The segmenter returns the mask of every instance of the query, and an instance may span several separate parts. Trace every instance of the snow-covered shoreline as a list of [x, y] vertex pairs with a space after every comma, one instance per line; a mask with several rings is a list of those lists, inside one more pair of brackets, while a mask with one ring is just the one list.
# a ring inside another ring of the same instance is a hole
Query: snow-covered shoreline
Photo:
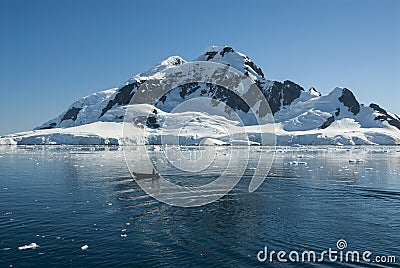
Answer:
[[[19, 133], [6, 136], [0, 138], [0, 145], [124, 145], [123, 127], [123, 123], [119, 122], [97, 122], [89, 124], [75, 127], [59, 129], [38, 130]], [[400, 138], [395, 129], [389, 128], [354, 128], [342, 129], [339, 121], [332, 128], [324, 129], [301, 131], [285, 131], [279, 123], [275, 128], [276, 145], [280, 146], [303, 145], [400, 145]], [[137, 137], [131, 137], [130, 144], [145, 145], [157, 145], [161, 144], [182, 145], [245, 145], [244, 141], [236, 140], [229, 140], [229, 136], [225, 135], [221, 133], [210, 136], [210, 133], [216, 133], [216, 128], [203, 122], [201, 124], [202, 132], [197, 129], [188, 133], [196, 131], [197, 135], [195, 137], [191, 134], [185, 135], [181, 133], [179, 139], [170, 138], [166, 139], [168, 132], [160, 130], [151, 130], [146, 134], [148, 138], [142, 141], [143, 129], [137, 128]], [[260, 134], [255, 126], [245, 127], [250, 141], [249, 145], [263, 145], [260, 141]], [[232, 132], [238, 131], [238, 129], [233, 129]]]

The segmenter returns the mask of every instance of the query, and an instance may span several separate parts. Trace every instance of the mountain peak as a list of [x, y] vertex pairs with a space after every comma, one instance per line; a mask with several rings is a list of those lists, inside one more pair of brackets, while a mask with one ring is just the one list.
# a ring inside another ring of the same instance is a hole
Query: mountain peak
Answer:
[[175, 67], [183, 64], [187, 62], [184, 59], [179, 56], [171, 56], [166, 59], [160, 62], [146, 71], [143, 72], [137, 75], [130, 79], [127, 83], [131, 83], [135, 80], [141, 80], [153, 76], [158, 73], [166, 69], [171, 67]]
[[197, 59], [196, 57], [195, 61], [207, 61], [225, 64], [230, 66], [244, 73], [252, 78], [257, 80], [261, 78], [264, 78], [264, 74], [260, 67], [257, 66], [254, 62], [250, 60], [248, 56], [240, 52], [235, 51], [232, 47], [228, 46], [209, 46]]
[[309, 94], [316, 97], [320, 97], [322, 94], [313, 87], [311, 87], [308, 92], [309, 92]]
[[226, 53], [235, 53], [235, 52], [232, 47], [228, 46], [210, 46], [202, 53], [207, 56], [207, 61], [212, 59], [215, 55], [220, 54], [222, 58], [225, 54]]

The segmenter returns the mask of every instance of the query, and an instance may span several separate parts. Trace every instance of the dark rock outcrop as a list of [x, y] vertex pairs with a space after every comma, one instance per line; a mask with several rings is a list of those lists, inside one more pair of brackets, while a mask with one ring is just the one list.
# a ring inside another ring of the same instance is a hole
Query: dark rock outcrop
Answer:
[[263, 73], [261, 68], [259, 67], [252, 61], [247, 58], [246, 57], [245, 65], [249, 66], [251, 69], [263, 78], [264, 78], [264, 73]]
[[215, 56], [218, 52], [216, 51], [208, 51], [210, 52], [206, 52], [205, 54], [207, 57], [206, 61], [207, 60], [208, 61], [214, 58]]
[[[287, 80], [282, 83], [274, 80], [272, 87], [266, 92], [265, 96], [270, 106], [272, 113], [274, 114], [281, 109], [281, 105], [290, 105], [295, 99], [299, 98], [301, 93], [304, 89], [300, 86], [293, 82], [288, 80]], [[263, 85], [259, 84], [259, 87]]]
[[390, 125], [394, 126], [400, 130], [400, 121], [398, 117], [396, 118], [393, 116], [387, 113], [387, 111], [379, 106], [378, 104], [372, 103], [368, 106], [371, 108], [378, 112], [379, 112], [380, 115], [376, 116], [374, 120], [387, 121]]
[[153, 129], [159, 128], [161, 126], [157, 123], [157, 119], [155, 115], [151, 115], [147, 118], [146, 122], [146, 126]]
[[179, 96], [183, 99], [187, 98], [185, 97], [197, 91], [200, 87], [199, 83], [190, 83], [188, 84], [182, 85], [178, 88], [180, 88]]
[[46, 129], [51, 129], [55, 128], [57, 124], [54, 122], [52, 123], [51, 123], [47, 126], [45, 126], [37, 129], [43, 129], [41, 130]]
[[334, 116], [333, 115], [329, 117], [319, 128], [320, 129], [325, 129], [331, 125], [335, 120]]
[[360, 109], [360, 105], [358, 101], [356, 99], [354, 95], [351, 91], [346, 88], [345, 87], [342, 91], [342, 95], [339, 97], [339, 101], [343, 103], [344, 105], [344, 106], [348, 107], [348, 111], [352, 112], [355, 116], [356, 115], [359, 113]]
[[75, 121], [77, 118], [78, 113], [79, 113], [82, 108], [73, 107], [69, 109], [64, 115], [61, 120], [61, 122], [67, 120], [71, 120]]
[[233, 48], [229, 47], [224, 47], [222, 51], [220, 53], [221, 56], [223, 57], [225, 53], [233, 53], [234, 52]]
[[131, 100], [133, 95], [136, 91], [136, 89], [140, 87], [140, 83], [138, 82], [134, 82], [124, 86], [119, 89], [117, 94], [115, 95], [114, 99], [110, 100], [107, 105], [103, 108], [101, 114], [99, 118], [101, 117], [116, 104], [121, 105], [128, 105]]

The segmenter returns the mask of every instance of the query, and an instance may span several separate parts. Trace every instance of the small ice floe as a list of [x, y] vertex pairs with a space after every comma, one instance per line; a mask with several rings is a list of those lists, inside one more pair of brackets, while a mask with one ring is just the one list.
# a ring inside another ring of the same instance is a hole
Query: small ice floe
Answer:
[[370, 167], [368, 167], [364, 169], [367, 171], [372, 171], [374, 169]]
[[126, 225], [129, 226], [130, 224], [130, 222], [127, 222]]
[[365, 162], [365, 160], [361, 159], [349, 159], [349, 163], [356, 164]]
[[301, 161], [292, 161], [287, 164], [292, 165], [297, 165], [295, 166], [302, 165], [307, 165], [307, 162]]
[[292, 147], [301, 148], [306, 146], [298, 144], [293, 144]]
[[126, 238], [127, 236], [127, 234], [121, 234], [122, 239], [123, 238]]
[[39, 247], [39, 245], [35, 243], [31, 243], [31, 244], [18, 247], [19, 251], [20, 250], [35, 249]]
[[88, 250], [89, 246], [87, 245], [83, 245], [82, 247], [81, 245], [81, 250], [85, 251]]

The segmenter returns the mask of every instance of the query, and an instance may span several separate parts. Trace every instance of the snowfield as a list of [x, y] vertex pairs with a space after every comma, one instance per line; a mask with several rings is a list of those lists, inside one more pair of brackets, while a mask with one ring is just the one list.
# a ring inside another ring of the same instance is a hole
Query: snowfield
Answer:
[[[170, 129], [145, 129], [131, 125], [126, 127], [130, 135], [126, 135], [130, 142], [141, 145], [146, 144], [203, 145], [260, 145], [260, 134], [268, 133], [273, 137], [275, 132], [277, 145], [378, 145], [399, 145], [400, 141], [399, 131], [393, 127], [381, 128], [363, 128], [352, 119], [345, 118], [334, 122], [329, 128], [315, 130], [291, 131], [285, 130], [285, 124], [278, 123], [274, 126], [266, 126], [267, 131], [260, 133], [259, 126], [237, 126], [232, 122], [225, 122], [223, 129], [213, 116], [197, 113], [195, 118], [201, 118], [198, 122], [193, 121], [190, 126], [185, 126], [185, 131], [176, 135], [175, 131]], [[124, 140], [123, 136], [124, 122], [95, 122], [74, 127], [30, 131], [14, 134], [0, 139], [0, 144], [5, 145], [54, 145], [59, 144], [82, 145], [124, 145]], [[228, 135], [242, 134], [244, 130], [248, 134], [248, 139], [233, 139]], [[174, 114], [173, 118], [177, 121], [181, 120], [186, 122], [186, 117], [191, 116], [186, 113], [180, 115]]]

